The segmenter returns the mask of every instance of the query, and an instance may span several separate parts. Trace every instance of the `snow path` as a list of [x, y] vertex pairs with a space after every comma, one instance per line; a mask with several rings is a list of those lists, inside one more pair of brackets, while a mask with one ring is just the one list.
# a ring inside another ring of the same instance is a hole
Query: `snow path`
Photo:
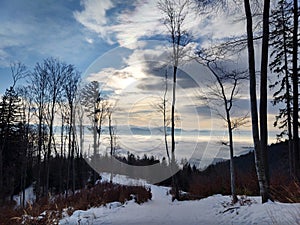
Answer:
[[152, 185], [145, 185], [151, 187], [152, 195], [152, 200], [140, 205], [130, 201], [123, 205], [119, 203], [109, 203], [106, 207], [92, 208], [86, 211], [79, 210], [74, 212], [72, 216], [63, 218], [60, 222], [61, 225], [65, 225], [69, 224], [73, 225], [77, 224], [102, 225], [112, 224], [119, 225], [155, 225], [159, 224], [164, 225], [193, 225], [200, 224], [208, 225], [221, 224], [228, 225], [233, 224], [244, 225], [257, 224], [261, 225], [278, 224], [300, 224], [300, 204], [289, 204], [267, 202], [269, 203], [262, 205], [258, 197], [250, 197], [254, 203], [250, 205], [242, 206], [237, 205], [236, 209], [225, 211], [223, 204], [230, 201], [230, 196], [215, 195], [201, 200], [193, 201], [171, 202], [171, 195], [167, 195], [169, 188]]

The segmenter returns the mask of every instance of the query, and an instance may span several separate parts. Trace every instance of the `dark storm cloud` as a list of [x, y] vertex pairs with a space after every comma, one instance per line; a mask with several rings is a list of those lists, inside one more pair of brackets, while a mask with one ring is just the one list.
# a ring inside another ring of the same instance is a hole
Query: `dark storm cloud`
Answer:
[[[137, 84], [137, 88], [138, 88], [144, 91], [163, 91], [165, 86], [163, 78], [153, 77], [148, 77], [140, 80], [138, 86]], [[168, 82], [169, 87], [170, 86], [170, 82]]]
[[[169, 66], [161, 65], [160, 63], [154, 62], [147, 62], [146, 66], [145, 67], [145, 71], [149, 76], [149, 77], [142, 79], [138, 87], [139, 88], [143, 90], [163, 90], [164, 86], [164, 79], [167, 74], [169, 87], [172, 84], [173, 80], [173, 68]], [[177, 73], [177, 86], [183, 89], [198, 88], [199, 86], [198, 82], [194, 80], [192, 76], [184, 71], [182, 69], [178, 68]]]

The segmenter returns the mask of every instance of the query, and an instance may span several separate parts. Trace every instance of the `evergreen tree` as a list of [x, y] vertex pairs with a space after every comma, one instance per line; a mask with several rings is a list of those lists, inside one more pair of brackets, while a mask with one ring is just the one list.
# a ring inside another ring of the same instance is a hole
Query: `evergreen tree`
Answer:
[[291, 87], [292, 61], [291, 57], [292, 51], [292, 5], [284, 0], [278, 2], [276, 9], [272, 11], [272, 15], [271, 20], [272, 27], [270, 39], [270, 44], [272, 47], [270, 67], [271, 71], [276, 74], [278, 79], [272, 84], [270, 86], [271, 89], [276, 89], [273, 95], [274, 99], [272, 102], [274, 106], [280, 103], [284, 103], [284, 107], [279, 109], [279, 114], [276, 118], [274, 125], [280, 129], [283, 129], [279, 135], [278, 133], [278, 138], [283, 138], [286, 134], [290, 140], [291, 138], [291, 116], [292, 104]]
[[283, 107], [279, 108], [279, 113], [274, 122], [274, 126], [282, 130], [277, 136], [279, 140], [280, 139], [287, 135], [289, 142], [289, 164], [291, 176], [293, 173], [293, 164], [292, 160], [293, 156], [292, 143], [292, 101], [291, 90], [292, 62], [292, 51], [293, 45], [292, 34], [293, 30], [292, 28], [293, 24], [292, 17], [293, 17], [292, 10], [292, 4], [284, 0], [280, 0], [277, 4], [276, 8], [272, 12], [271, 21], [271, 25], [272, 29], [270, 39], [270, 44], [272, 47], [270, 67], [271, 71], [277, 75], [277, 80], [269, 87], [272, 89], [276, 89], [273, 95], [274, 99], [272, 100], [273, 105], [282, 104], [283, 102]]
[[20, 179], [18, 179], [21, 175], [21, 170], [22, 160], [24, 160], [24, 147], [26, 146], [25, 141], [25, 129], [22, 116], [25, 114], [22, 111], [21, 103], [20, 99], [18, 95], [12, 87], [9, 88], [11, 89], [7, 89], [0, 103], [0, 170], [0, 187], [1, 199], [2, 203], [7, 196], [13, 196], [16, 188], [20, 187]]
[[295, 173], [293, 146], [292, 145], [293, 136], [292, 131], [293, 130], [292, 125], [294, 122], [292, 117], [293, 111], [293, 87], [292, 89], [293, 81], [293, 41], [294, 33], [293, 7], [293, 3], [285, 0], [280, 0], [277, 4], [275, 9], [272, 11], [271, 24], [272, 29], [270, 39], [270, 44], [272, 48], [270, 67], [271, 71], [277, 75], [277, 79], [274, 83], [270, 85], [270, 89], [275, 89], [273, 96], [273, 105], [280, 105], [279, 113], [274, 122], [274, 126], [279, 128], [281, 131], [277, 136], [279, 140], [287, 136], [289, 141], [289, 163], [291, 176]]

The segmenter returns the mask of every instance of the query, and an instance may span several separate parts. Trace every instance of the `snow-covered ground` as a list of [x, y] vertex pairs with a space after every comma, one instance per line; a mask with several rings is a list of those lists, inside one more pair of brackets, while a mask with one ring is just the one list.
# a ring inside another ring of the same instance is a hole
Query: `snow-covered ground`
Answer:
[[[186, 225], [203, 224], [207, 225], [214, 224], [261, 224], [259, 225], [268, 224], [300, 224], [300, 204], [288, 204], [268, 202], [262, 205], [259, 197], [250, 197], [251, 204], [246, 204], [242, 206], [239, 204], [232, 206], [228, 205], [230, 198], [229, 196], [215, 195], [201, 200], [193, 201], [171, 201], [171, 196], [167, 195], [169, 188], [146, 184], [142, 181], [138, 181], [139, 184], [144, 184], [152, 189], [152, 199], [146, 203], [139, 205], [131, 201], [128, 202], [123, 205], [119, 203], [111, 203], [106, 206], [96, 208], [92, 208], [86, 211], [79, 210], [74, 212], [72, 216], [66, 216], [60, 222], [61, 225], [65, 225], [69, 224], [73, 225], [78, 224], [100, 225], [104, 224], [141, 225], [154, 225], [158, 224], [173, 225]], [[120, 183], [126, 184], [127, 183], [134, 184], [134, 180], [125, 179], [121, 176], [116, 176], [114, 179]], [[101, 176], [107, 179], [107, 173]]]
[[[33, 203], [35, 201], [36, 197], [34, 193], [34, 189], [32, 185], [30, 186], [29, 187], [25, 189], [25, 203]], [[20, 192], [19, 195], [17, 195], [13, 196], [13, 200], [16, 202], [16, 206], [19, 206], [20, 205], [22, 200], [23, 200], [23, 192]]]

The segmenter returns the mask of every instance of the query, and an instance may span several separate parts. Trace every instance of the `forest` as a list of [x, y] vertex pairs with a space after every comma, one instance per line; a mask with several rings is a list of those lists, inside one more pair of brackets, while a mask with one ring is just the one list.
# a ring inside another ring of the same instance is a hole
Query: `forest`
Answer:
[[[0, 203], [1, 207], [0, 220], [4, 221], [7, 213], [12, 217], [21, 217], [23, 209], [37, 216], [48, 207], [57, 207], [61, 210], [67, 205], [75, 204], [76, 197], [82, 205], [78, 205], [72, 210], [102, 205], [115, 200], [123, 202], [132, 199], [132, 193], [139, 197], [134, 199], [140, 204], [151, 198], [151, 190], [145, 187], [130, 187], [113, 184], [114, 174], [120, 174], [137, 179], [146, 179], [149, 183], [171, 187], [170, 193], [173, 201], [201, 199], [216, 194], [230, 195], [233, 204], [239, 202], [239, 195], [256, 195], [261, 197], [263, 203], [275, 200], [286, 202], [300, 202], [299, 97], [299, 73], [300, 69], [299, 56], [299, 4], [297, 0], [259, 1], [252, 0], [234, 1], [241, 13], [241, 17], [245, 24], [245, 34], [216, 41], [209, 46], [191, 45], [200, 40], [190, 34], [185, 26], [191, 11], [204, 15], [211, 12], [230, 11], [229, 1], [199, 0], [159, 0], [157, 5], [165, 31], [164, 39], [167, 43], [167, 63], [158, 66], [162, 78], [161, 99], [153, 108], [161, 115], [161, 136], [163, 141], [165, 157], [150, 155], [137, 156], [129, 151], [125, 154], [119, 154], [118, 125], [114, 119], [119, 110], [116, 101], [111, 99], [111, 93], [103, 88], [103, 84], [96, 80], [86, 81], [75, 65], [67, 63], [57, 57], [48, 57], [40, 61], [31, 69], [21, 62], [10, 63], [12, 82], [0, 97]], [[189, 162], [178, 157], [176, 130], [179, 124], [176, 112], [179, 96], [177, 88], [181, 78], [181, 65], [190, 62], [194, 62], [206, 68], [212, 79], [204, 101], [221, 107], [213, 110], [226, 125], [228, 138], [224, 144], [228, 147], [229, 160], [210, 165], [206, 168], [201, 170]], [[245, 155], [237, 157], [234, 151], [234, 131], [247, 124], [251, 127], [253, 150]], [[235, 116], [235, 101], [239, 96], [242, 83], [246, 85], [249, 91], [249, 114]], [[231, 66], [242, 51], [247, 57], [246, 68], [231, 69]], [[278, 129], [277, 144], [270, 145], [268, 138], [268, 126], [273, 126]], [[270, 125], [268, 115], [269, 95], [272, 95], [271, 105], [277, 109], [277, 115]], [[27, 187], [33, 187], [35, 198], [34, 202], [27, 203], [25, 195]], [[110, 182], [101, 183], [101, 171], [110, 174]], [[61, 218], [62, 210], [59, 215], [51, 214], [51, 218]], [[13, 200], [16, 195], [21, 196], [18, 203]], [[53, 205], [52, 196], [57, 196], [57, 202]], [[87, 145], [87, 134], [91, 144]], [[106, 142], [105, 151], [100, 152]], [[34, 223], [28, 219], [28, 224]]]

